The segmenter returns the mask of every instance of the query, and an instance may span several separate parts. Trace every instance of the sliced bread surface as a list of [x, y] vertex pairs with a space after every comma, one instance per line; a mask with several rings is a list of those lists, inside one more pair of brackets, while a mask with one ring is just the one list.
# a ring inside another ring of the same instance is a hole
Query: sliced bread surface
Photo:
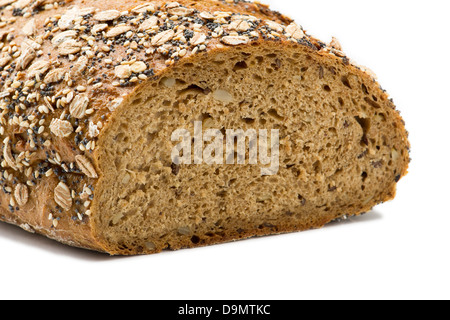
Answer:
[[[328, 45], [310, 36], [290, 19], [259, 4], [245, 2], [193, 1], [166, 2], [160, 1], [107, 2], [73, 0], [52, 8], [44, 1], [10, 1], [1, 8], [13, 27], [2, 33], [3, 51], [2, 129], [3, 171], [0, 219], [71, 245], [121, 255], [157, 253], [163, 250], [202, 246], [258, 236], [319, 228], [336, 219], [368, 212], [375, 205], [394, 198], [397, 182], [406, 174], [409, 161], [409, 145], [404, 124], [392, 101], [379, 85], [370, 71], [352, 63], [335, 39]], [[227, 153], [227, 140], [230, 132], [248, 132], [244, 154]], [[190, 145], [178, 154], [189, 162], [178, 163], [173, 155], [181, 140]], [[264, 161], [261, 147], [265, 142], [269, 161]], [[252, 148], [251, 133], [256, 133], [258, 148]], [[179, 139], [175, 132], [183, 132], [188, 139]], [[257, 151], [256, 162], [252, 162], [253, 151]]]

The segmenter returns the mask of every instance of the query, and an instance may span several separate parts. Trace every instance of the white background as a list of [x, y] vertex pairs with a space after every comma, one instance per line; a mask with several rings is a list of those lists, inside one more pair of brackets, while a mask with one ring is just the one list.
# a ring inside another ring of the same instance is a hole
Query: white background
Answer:
[[64, 246], [5, 224], [0, 224], [0, 298], [49, 299], [315, 299], [450, 299], [450, 210], [447, 202], [450, 197], [449, 151], [450, 81], [450, 25], [448, 1], [440, 0], [419, 1], [387, 0], [368, 1], [344, 0], [299, 1], [291, 0], [265, 1], [274, 8], [290, 15], [311, 34], [327, 42], [335, 35], [340, 40], [347, 54], [361, 64], [368, 66], [378, 74], [380, 83], [393, 97], [407, 124], [412, 145], [412, 162], [409, 175], [400, 182], [396, 201], [376, 207], [372, 213], [343, 223], [333, 224], [320, 230], [244, 241], [204, 248], [139, 257], [110, 257]]

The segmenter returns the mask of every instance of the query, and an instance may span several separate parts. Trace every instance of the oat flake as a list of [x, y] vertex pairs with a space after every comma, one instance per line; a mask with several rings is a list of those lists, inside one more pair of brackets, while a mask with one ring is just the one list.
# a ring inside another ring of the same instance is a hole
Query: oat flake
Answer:
[[18, 184], [15, 189], [14, 196], [16, 201], [20, 208], [26, 205], [28, 201], [29, 197], [28, 190], [27, 186], [23, 184]]
[[82, 155], [79, 155], [75, 157], [75, 159], [77, 164], [80, 169], [87, 177], [95, 179], [99, 177], [98, 176], [92, 164], [89, 160], [89, 159]]
[[106, 10], [108, 11], [103, 11], [96, 14], [95, 14], [93, 18], [98, 21], [104, 22], [107, 21], [111, 21], [116, 19], [120, 16], [120, 12], [116, 10]]
[[153, 38], [151, 42], [153, 46], [161, 46], [165, 44], [165, 43], [169, 41], [173, 38], [175, 34], [174, 30], [170, 29], [168, 30], [167, 30], [158, 34], [154, 37]]
[[69, 211], [72, 206], [72, 200], [71, 193], [69, 188], [65, 183], [61, 182], [60, 182], [54, 190], [54, 199], [57, 204], [64, 209], [64, 210]]
[[83, 94], [79, 94], [74, 97], [72, 102], [69, 108], [70, 113], [74, 118], [81, 119], [84, 117], [89, 103], [89, 99], [87, 95]]
[[226, 36], [221, 39], [221, 41], [224, 43], [228, 45], [236, 46], [237, 45], [246, 44], [250, 42], [250, 40], [248, 37], [242, 36]]
[[54, 118], [51, 123], [50, 125], [50, 129], [52, 133], [58, 137], [68, 137], [73, 132], [73, 128], [70, 122], [66, 121], [67, 120], [62, 120], [55, 118]]

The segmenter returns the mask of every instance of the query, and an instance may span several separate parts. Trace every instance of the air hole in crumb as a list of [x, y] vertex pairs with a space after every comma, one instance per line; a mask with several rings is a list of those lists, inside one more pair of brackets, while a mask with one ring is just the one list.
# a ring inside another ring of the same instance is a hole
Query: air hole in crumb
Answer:
[[367, 134], [370, 128], [370, 121], [369, 119], [361, 118], [357, 116], [356, 115], [355, 119], [361, 127], [363, 132], [363, 134], [361, 140], [361, 144], [366, 146], [368, 145], [368, 141]]
[[177, 91], [177, 95], [195, 96], [199, 94], [207, 94], [208, 92], [208, 91], [196, 85], [193, 84], [182, 90]]
[[325, 91], [330, 92], [331, 92], [331, 89], [329, 85], [325, 85], [323, 88]]
[[234, 67], [233, 66], [233, 71], [236, 71], [234, 72], [241, 70], [248, 69], [248, 66], [246, 62], [245, 61], [241, 61], [241, 62], [236, 63]]
[[137, 105], [142, 103], [142, 98], [139, 98], [135, 100], [132, 102], [132, 105]]
[[303, 196], [299, 194], [298, 197], [299, 200], [302, 206], [304, 206], [306, 204], [306, 200]]
[[363, 172], [361, 176], [362, 177], [362, 181], [365, 182], [365, 180], [366, 180], [368, 176], [367, 172]]
[[352, 89], [351, 85], [350, 84], [349, 79], [346, 77], [342, 77], [341, 80], [344, 85], [349, 88]]
[[366, 85], [364, 84], [362, 84], [362, 88], [363, 92], [367, 95], [369, 94], [369, 91]]
[[255, 121], [255, 119], [249, 118], [243, 118], [243, 121], [248, 124], [253, 124]]
[[284, 117], [280, 116], [277, 111], [278, 110], [273, 109], [270, 109], [268, 112], [269, 115], [275, 119], [280, 121], [284, 120]]
[[148, 144], [152, 143], [157, 136], [157, 133], [147, 133], [147, 142]]
[[377, 114], [376, 118], [381, 122], [386, 122], [386, 116], [382, 113], [378, 114]]
[[313, 169], [315, 173], [320, 173], [322, 169], [322, 165], [320, 161], [316, 161], [313, 165]]
[[364, 99], [366, 103], [367, 103], [374, 108], [379, 109], [382, 107], [376, 102], [366, 97], [365, 99]]
[[282, 62], [281, 60], [277, 58], [273, 64], [271, 64], [272, 68], [278, 71], [282, 66]]
[[259, 81], [263, 81], [263, 78], [260, 76], [256, 74], [254, 74], [253, 77], [254, 80]]
[[198, 236], [194, 235], [191, 239], [191, 242], [194, 244], [198, 244], [200, 242], [200, 238]]
[[342, 106], [344, 106], [344, 103], [343, 99], [339, 97], [338, 100], [339, 104]]

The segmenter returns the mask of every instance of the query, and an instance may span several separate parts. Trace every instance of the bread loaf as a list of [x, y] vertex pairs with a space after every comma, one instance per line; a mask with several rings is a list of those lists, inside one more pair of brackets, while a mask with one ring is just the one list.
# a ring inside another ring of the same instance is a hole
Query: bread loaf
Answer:
[[[0, 0], [0, 48], [1, 170], [0, 219], [66, 244], [116, 255], [151, 254], [164, 250], [202, 246], [252, 237], [318, 228], [334, 220], [367, 212], [375, 205], [394, 198], [397, 181], [406, 174], [409, 161], [409, 145], [404, 124], [392, 101], [376, 81], [373, 73], [349, 59], [335, 38], [329, 45], [319, 41], [286, 16], [270, 10], [264, 5], [247, 1], [199, 0], [158, 1], [30, 0]], [[250, 141], [243, 154], [233, 152], [246, 137]]]

